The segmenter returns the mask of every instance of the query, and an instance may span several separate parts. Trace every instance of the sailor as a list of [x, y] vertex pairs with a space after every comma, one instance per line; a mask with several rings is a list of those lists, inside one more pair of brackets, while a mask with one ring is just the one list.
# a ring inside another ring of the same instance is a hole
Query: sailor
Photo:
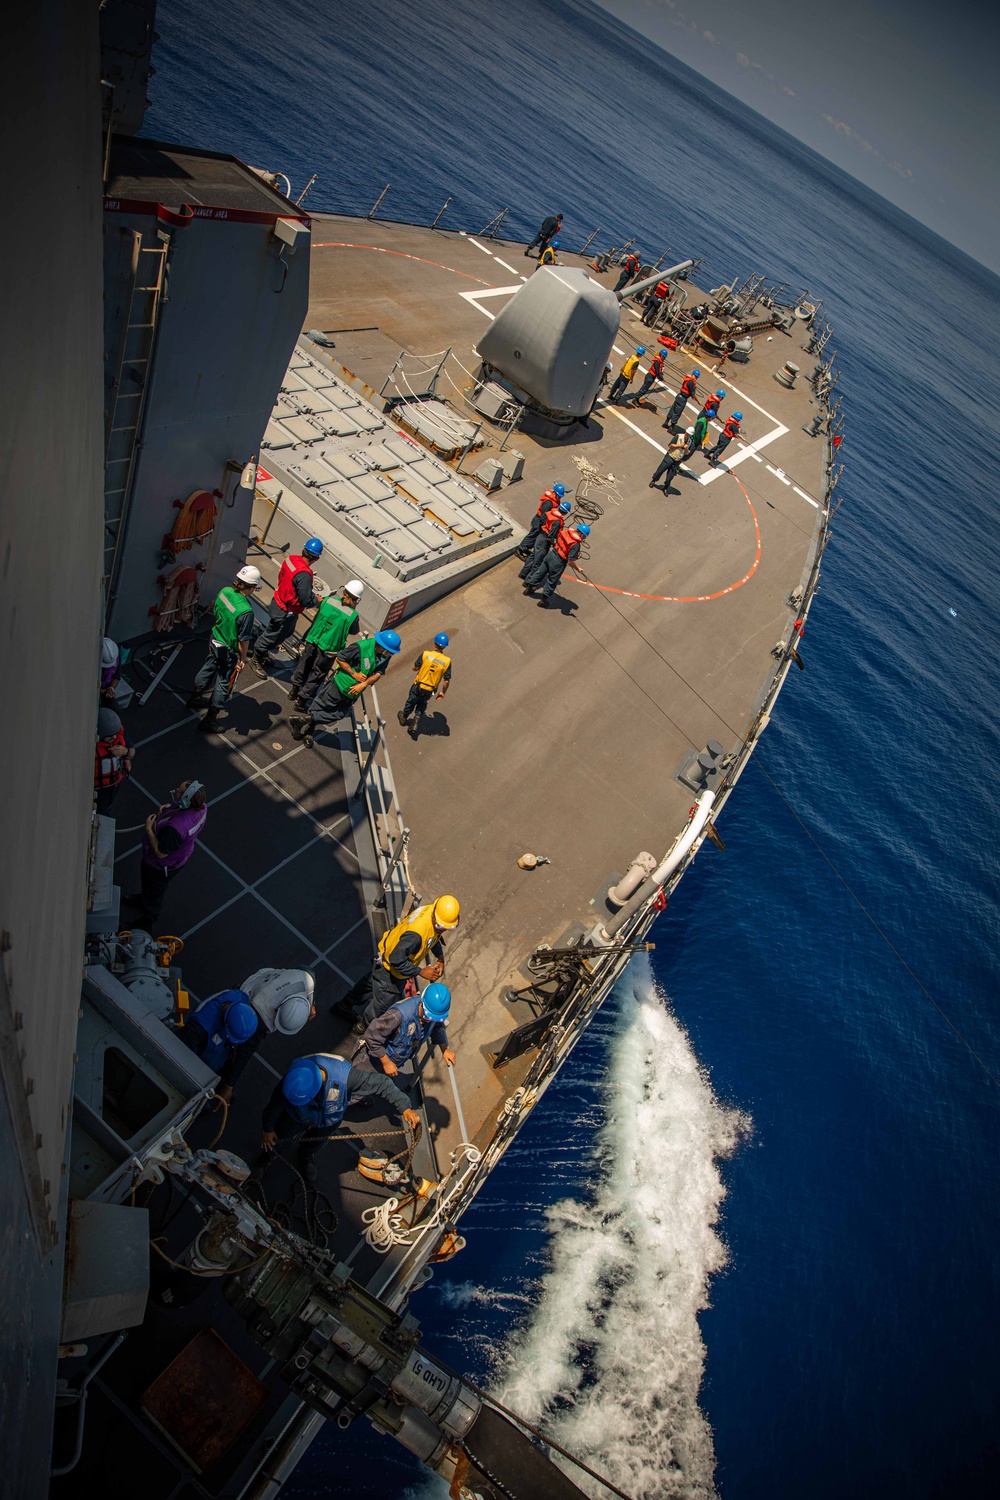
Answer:
[[653, 385], [664, 380], [665, 357], [662, 351], [658, 350], [651, 359], [647, 373], [642, 384], [628, 400], [627, 404], [634, 404], [642, 399], [651, 389]]
[[589, 426], [589, 419], [592, 415], [598, 401], [601, 397], [604, 390], [609, 386], [611, 378], [612, 365], [609, 360], [605, 365], [589, 410], [587, 416], [583, 422], [583, 426]]
[[609, 395], [609, 404], [618, 404], [619, 397], [627, 388], [634, 376], [639, 366], [641, 356], [645, 354], [645, 346], [638, 346], [635, 353], [625, 360], [618, 376], [612, 385]]
[[393, 656], [397, 655], [401, 648], [400, 636], [394, 631], [382, 630], [372, 636], [362, 636], [336, 656], [330, 675], [321, 687], [305, 712], [291, 716], [289, 721], [292, 737], [311, 746], [315, 728], [337, 721], [350, 711], [354, 701], [367, 687], [380, 680]]
[[739, 436], [741, 431], [742, 413], [734, 411], [726, 420], [721, 433], [714, 446], [706, 452], [706, 456], [711, 464], [717, 464], [723, 453], [734, 439]]
[[663, 423], [663, 427], [675, 430], [682, 418], [686, 404], [696, 395], [697, 381], [700, 376], [700, 369], [696, 368], [683, 377], [678, 393]]
[[408, 1096], [397, 1087], [389, 1076], [358, 1068], [336, 1054], [320, 1053], [296, 1059], [275, 1087], [262, 1115], [262, 1146], [265, 1153], [273, 1150], [278, 1139], [299, 1138], [297, 1166], [308, 1183], [316, 1182], [315, 1156], [342, 1121], [346, 1109], [356, 1098], [376, 1096], [413, 1131], [419, 1124], [419, 1116], [409, 1105]]
[[672, 482], [690, 452], [688, 439], [685, 434], [673, 438], [663, 458], [650, 480], [649, 487], [655, 488], [662, 482], [663, 493], [669, 493]]
[[530, 557], [535, 541], [543, 520], [549, 512], [551, 508], [564, 498], [566, 493], [565, 487], [559, 481], [542, 494], [535, 514], [532, 519], [527, 533], [517, 550], [517, 556]]
[[714, 420], [718, 412], [721, 403], [725, 398], [726, 392], [720, 389], [707, 397], [701, 410], [698, 416], [704, 416], [710, 421]]
[[688, 431], [689, 457], [693, 457], [697, 453], [701, 451], [709, 433], [709, 422], [704, 413], [700, 413], [696, 420], [692, 429]]
[[418, 908], [384, 934], [379, 942], [374, 964], [369, 976], [363, 977], [343, 999], [331, 1008], [333, 1014], [354, 1019], [360, 1010], [362, 1030], [398, 1000], [403, 999], [408, 985], [421, 979], [433, 984], [441, 979], [444, 971], [443, 935], [460, 924], [460, 904], [453, 895], [443, 895], [432, 902]]
[[267, 1032], [295, 1036], [315, 1015], [314, 993], [315, 977], [311, 969], [303, 969], [266, 967], [256, 971], [244, 981], [240, 987], [248, 997]]
[[416, 739], [429, 701], [436, 695], [439, 701], [444, 698], [451, 681], [452, 665], [451, 658], [444, 654], [449, 644], [449, 636], [442, 631], [434, 637], [433, 643], [435, 650], [424, 650], [413, 663], [417, 674], [412, 684], [403, 708], [397, 712], [398, 722], [405, 727], [412, 715], [414, 720], [409, 730], [411, 738]]
[[250, 1058], [257, 1049], [264, 1036], [264, 1027], [246, 992], [240, 989], [229, 989], [202, 1002], [189, 1017], [178, 1033], [181, 1039], [221, 1080], [216, 1092], [227, 1104], [231, 1101], [234, 1087]]
[[130, 773], [134, 750], [127, 745], [121, 718], [111, 708], [103, 707], [98, 710], [94, 779], [96, 798], [96, 812], [107, 815], [118, 792]]
[[523, 581], [539, 566], [562, 529], [572, 508], [571, 503], [564, 499], [557, 501], [553, 498], [535, 535], [533, 548], [519, 572], [519, 578]]
[[541, 585], [542, 596], [538, 601], [539, 607], [549, 608], [551, 598], [567, 566], [574, 565], [584, 540], [589, 536], [591, 527], [585, 523], [561, 528], [553, 546], [542, 560], [540, 566], [526, 578], [524, 593], [531, 595]]
[[268, 610], [270, 622], [255, 640], [251, 666], [259, 676], [266, 676], [271, 662], [270, 653], [278, 648], [294, 632], [297, 620], [304, 610], [317, 608], [320, 602], [314, 592], [314, 577], [312, 565], [323, 552], [323, 544], [317, 537], [307, 539], [302, 554], [290, 554], [282, 561], [272, 601]]
[[641, 263], [639, 255], [636, 251], [631, 251], [622, 263], [622, 270], [618, 281], [614, 289], [616, 293], [620, 292], [638, 273]]
[[642, 319], [644, 325], [652, 327], [669, 293], [669, 283], [665, 280], [660, 280], [648, 295], [647, 306]]
[[109, 637], [103, 637], [101, 648], [99, 694], [101, 701], [114, 706], [120, 670], [120, 652], [117, 643]]
[[395, 1077], [426, 1040], [440, 1047], [445, 1065], [454, 1067], [456, 1055], [449, 1045], [445, 1024], [450, 1010], [451, 996], [449, 988], [442, 983], [431, 983], [422, 993], [396, 1002], [368, 1025], [352, 1059], [358, 1068]]
[[357, 605], [364, 592], [364, 586], [359, 580], [353, 579], [346, 583], [339, 599], [331, 595], [324, 599], [306, 636], [291, 683], [290, 699], [295, 706], [304, 709], [323, 683], [336, 656], [345, 645], [349, 636], [359, 632]]
[[559, 233], [564, 215], [560, 212], [555, 215], [550, 215], [545, 218], [536, 234], [524, 251], [524, 256], [529, 256], [531, 251], [536, 245], [540, 247], [539, 251], [540, 255], [553, 237]]
[[207, 821], [207, 796], [203, 784], [196, 780], [188, 780], [181, 783], [171, 794], [171, 800], [147, 817], [142, 838], [142, 856], [140, 868], [141, 892], [125, 897], [126, 904], [138, 909], [140, 924], [150, 932], [159, 917], [168, 884], [193, 855], [197, 840]]
[[222, 588], [215, 599], [213, 624], [208, 657], [196, 676], [193, 691], [187, 701], [187, 707], [196, 709], [203, 706], [210, 693], [209, 707], [198, 727], [205, 732], [216, 731], [219, 712], [225, 704], [238, 674], [244, 667], [254, 626], [254, 616], [250, 596], [260, 587], [261, 575], [256, 566], [246, 565], [239, 570], [233, 584]]
[[542, 251], [538, 258], [538, 267], [553, 266], [557, 263], [555, 252], [559, 247], [560, 243], [558, 239], [553, 239]]

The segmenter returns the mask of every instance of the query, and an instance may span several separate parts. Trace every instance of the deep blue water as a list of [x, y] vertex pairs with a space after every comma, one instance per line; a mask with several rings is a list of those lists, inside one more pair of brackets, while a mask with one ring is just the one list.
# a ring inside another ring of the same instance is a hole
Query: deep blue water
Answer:
[[[724, 1500], [980, 1497], [1000, 1486], [996, 1141], [1000, 1091], [886, 945], [758, 767], [751, 765], [720, 824], [728, 852], [706, 848], [657, 928], [653, 975], [636, 974], [607, 1007], [464, 1222], [469, 1247], [414, 1305], [431, 1345], [554, 1426], [636, 1497], [710, 1495], [712, 1478]], [[423, 4], [177, 0], [162, 4], [149, 134], [227, 150], [291, 176], [296, 194], [315, 170], [311, 207], [365, 212], [387, 182], [386, 215], [425, 221], [452, 195], [448, 224], [476, 231], [503, 206], [525, 238], [546, 211], [562, 208], [570, 247], [601, 226], [603, 244], [635, 233], [643, 250], [703, 254], [707, 285], [757, 269], [821, 295], [835, 327], [847, 424], [842, 504], [804, 643], [807, 671], [787, 684], [760, 758], [826, 854], [995, 1077], [1000, 1077], [997, 989], [997, 462], [1000, 281], [663, 53], [584, 3], [430, 0]], [[359, 1425], [315, 1444], [287, 1493], [395, 1497], [416, 1481], [417, 1465]]]

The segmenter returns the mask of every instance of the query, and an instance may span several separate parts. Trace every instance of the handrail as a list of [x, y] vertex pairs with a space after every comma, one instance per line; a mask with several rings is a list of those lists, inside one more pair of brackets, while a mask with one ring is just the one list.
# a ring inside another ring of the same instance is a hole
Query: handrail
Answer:
[[[359, 774], [359, 785], [353, 795], [363, 797], [382, 893], [375, 905], [384, 905], [388, 923], [393, 926], [404, 914], [411, 894], [408, 861], [409, 830], [405, 824], [393, 774], [376, 690], [373, 685], [357, 698], [351, 714], [352, 733]], [[371, 715], [365, 700], [369, 692], [371, 696]]]

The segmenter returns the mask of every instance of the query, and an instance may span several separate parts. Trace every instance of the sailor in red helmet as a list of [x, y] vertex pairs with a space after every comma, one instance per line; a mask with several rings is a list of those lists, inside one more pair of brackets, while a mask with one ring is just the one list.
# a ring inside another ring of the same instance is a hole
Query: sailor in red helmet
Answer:
[[271, 664], [271, 653], [294, 633], [297, 620], [304, 610], [319, 608], [320, 600], [314, 592], [314, 577], [312, 566], [322, 553], [324, 544], [316, 537], [306, 540], [302, 554], [288, 554], [282, 562], [269, 611], [270, 623], [256, 639], [250, 658], [252, 669], [260, 676], [265, 677]]

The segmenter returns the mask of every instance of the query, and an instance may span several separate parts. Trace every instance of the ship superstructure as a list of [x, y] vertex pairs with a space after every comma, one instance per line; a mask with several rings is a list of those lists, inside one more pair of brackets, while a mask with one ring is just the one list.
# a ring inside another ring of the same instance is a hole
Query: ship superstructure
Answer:
[[[120, 703], [137, 759], [109, 819], [90, 814], [91, 692], [81, 693], [63, 749], [78, 871], [54, 896], [64, 1027], [50, 1041], [64, 1073], [46, 1074], [57, 1137], [20, 1121], [18, 1211], [33, 1237], [34, 1295], [49, 1305], [48, 1369], [62, 1341], [57, 1493], [91, 1481], [108, 1494], [190, 1495], [274, 1495], [324, 1421], [367, 1416], [471, 1494], [575, 1493], [523, 1431], [421, 1347], [409, 1303], [438, 1260], [460, 1251], [460, 1217], [518, 1132], [707, 839], [752, 752], [799, 650], [827, 536], [835, 456], [816, 307], [754, 278], [713, 289], [697, 285], [697, 261], [647, 268], [615, 298], [616, 261], [563, 252], [557, 268], [535, 270], [522, 245], [475, 233], [306, 213], [260, 173], [206, 150], [117, 136], [110, 116], [104, 148], [104, 443], [76, 456], [93, 493], [74, 568], [81, 574], [77, 676], [96, 681], [96, 640], [107, 631], [129, 649]], [[290, 1061], [304, 1052], [352, 1053], [358, 1040], [330, 1009], [370, 967], [378, 937], [417, 906], [447, 890], [459, 895], [464, 919], [445, 947], [456, 1069], [421, 1056], [417, 1139], [377, 1112], [352, 1113], [320, 1159], [319, 1197], [287, 1159], [258, 1164], [262, 1108]], [[293, 736], [288, 696], [296, 641], [265, 680], [244, 673], [217, 736], [201, 735], [186, 700], [207, 645], [207, 606], [247, 559], [264, 574], [260, 622], [281, 562], [310, 536], [325, 543], [316, 577], [332, 591], [362, 580], [361, 626], [400, 632], [402, 655], [341, 724], [305, 743]], [[266, 966], [312, 969], [318, 1015], [299, 1036], [270, 1036], [222, 1109], [216, 1077], [178, 1034], [191, 1006]], [[135, 883], [141, 825], [175, 785], [194, 777], [208, 789], [209, 822], [158, 931], [122, 933], [121, 891]], [[543, 491], [560, 480], [592, 532], [548, 611], [522, 592], [515, 555]], [[697, 455], [667, 495], [648, 486], [670, 438], [662, 423], [684, 373], [702, 370], [684, 424], [714, 389], [743, 414], [743, 432], [716, 466]], [[415, 739], [397, 722], [416, 657], [444, 629], [455, 682]], [[4, 955], [10, 999], [5, 1086], [24, 1092], [34, 1041], [16, 1042], [30, 990], [42, 1014], [43, 971], [19, 975]], [[665, 374], [639, 406], [610, 405], [599, 377], [641, 347], [666, 354]], [[42, 702], [27, 698], [27, 726], [45, 726]], [[38, 892], [44, 872], [31, 858], [24, 890]], [[71, 973], [87, 953], [82, 996]]]

